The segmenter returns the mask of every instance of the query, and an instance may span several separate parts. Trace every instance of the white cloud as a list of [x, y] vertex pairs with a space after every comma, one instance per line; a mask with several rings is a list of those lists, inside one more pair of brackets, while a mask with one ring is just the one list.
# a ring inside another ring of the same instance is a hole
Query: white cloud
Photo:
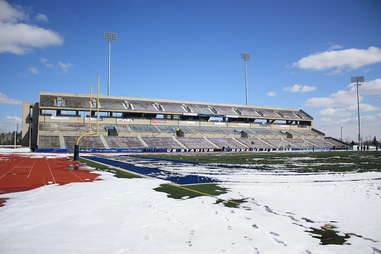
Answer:
[[4, 118], [0, 119], [0, 132], [11, 132], [15, 130], [16, 128], [16, 124], [20, 124], [18, 126], [18, 131], [22, 130], [20, 125], [22, 121], [22, 120], [20, 117], [16, 116], [7, 116]]
[[44, 22], [48, 22], [48, 19], [46, 15], [44, 14], [38, 13], [40, 14], [37, 14], [35, 18], [36, 18], [37, 21]]
[[40, 57], [40, 61], [45, 67], [50, 68], [58, 68], [65, 72], [73, 66], [73, 64], [69, 63], [65, 63], [60, 61], [56, 64], [50, 62], [49, 59], [42, 57]]
[[320, 70], [324, 70], [334, 68], [345, 68], [356, 69], [366, 65], [372, 64], [376, 63], [381, 62], [381, 49], [376, 47], [370, 47], [367, 49], [359, 49], [351, 48], [353, 49], [333, 50], [327, 51], [314, 54], [302, 58], [292, 65], [296, 67], [303, 69]]
[[57, 65], [61, 70], [66, 71], [74, 65], [70, 63], [57, 62], [59, 63]]
[[[359, 108], [360, 108], [360, 112], [372, 112], [380, 110], [380, 108], [375, 106], [369, 105], [371, 104], [360, 103]], [[357, 105], [350, 105], [349, 107], [348, 105], [348, 110], [353, 112], [357, 112]]]
[[14, 105], [21, 104], [22, 102], [12, 98], [9, 98], [7, 95], [0, 92], [0, 104], [7, 104]]
[[29, 70], [32, 74], [36, 75], [39, 74], [39, 70], [35, 67], [30, 67]]
[[[308, 99], [305, 103], [306, 106], [321, 108], [321, 109], [318, 113], [318, 117], [315, 118], [318, 130], [320, 129], [330, 136], [339, 137], [339, 131], [341, 125], [346, 131], [345, 137], [356, 140], [357, 130], [357, 101], [356, 90], [352, 84], [348, 85], [348, 90], [340, 90], [325, 97], [316, 97]], [[372, 105], [365, 103], [360, 103], [360, 111], [362, 126], [362, 133], [363, 137], [367, 137], [376, 135], [381, 138], [381, 121], [380, 104]], [[360, 88], [360, 101], [363, 101], [366, 96], [374, 96], [381, 95], [381, 79], [375, 79], [364, 83]]]
[[53, 68], [56, 66], [53, 64], [48, 62], [50, 61], [46, 58], [42, 57], [40, 57], [40, 62], [46, 66], [48, 68]]
[[329, 50], [334, 50], [341, 49], [344, 47], [338, 44], [332, 44], [334, 45], [330, 45], [328, 49]]
[[10, 6], [5, 0], [0, 0], [0, 53], [4, 53], [6, 52], [20, 55], [29, 52], [33, 48], [41, 48], [51, 46], [63, 45], [63, 38], [56, 32], [33, 25], [22, 23], [20, 21], [27, 19], [27, 14], [20, 9]]
[[[360, 86], [359, 87], [359, 93], [362, 95], [377, 95], [381, 96], [381, 79], [377, 79], [373, 80], [365, 82]], [[355, 87], [352, 83], [347, 86], [351, 88], [351, 91], [355, 91], [356, 88]]]
[[62, 45], [63, 41], [59, 34], [50, 30], [45, 29], [35, 26], [26, 24], [22, 24], [0, 23], [0, 34], [2, 35], [0, 38], [0, 53], [8, 52], [20, 55], [29, 52], [32, 47], [41, 48], [49, 46], [55, 46]]
[[269, 91], [267, 94], [267, 96], [274, 97], [272, 96], [276, 96], [276, 93], [272, 91]]
[[19, 20], [22, 20], [27, 19], [27, 15], [23, 12], [23, 10], [19, 8], [15, 8], [10, 5], [5, 1], [4, 0], [0, 0], [0, 22], [15, 22]]
[[[357, 101], [356, 95], [354, 91], [353, 91], [340, 90], [335, 93], [332, 94], [328, 97], [314, 97], [309, 99], [305, 102], [305, 106], [314, 107], [318, 107], [316, 108], [323, 107], [346, 106], [355, 104]], [[359, 97], [360, 101], [362, 100], [362, 96]]]
[[[351, 140], [357, 141], [358, 130], [357, 127], [357, 116], [353, 115], [352, 117], [347, 117], [342, 119], [330, 118], [326, 118], [324, 117], [316, 119], [316, 128], [326, 133], [326, 135], [338, 138], [340, 138], [340, 131], [343, 126], [343, 139], [346, 140], [353, 141]], [[379, 141], [381, 138], [381, 128], [378, 127], [381, 126], [381, 113], [374, 114], [361, 116], [361, 136], [363, 140], [369, 140], [376, 136]]]
[[294, 85], [290, 87], [286, 87], [282, 89], [285, 91], [295, 93], [302, 93], [309, 92], [313, 91], [317, 89], [315, 86], [311, 86], [303, 85], [294, 84]]
[[[353, 114], [352, 113], [346, 109], [334, 108], [329, 107], [331, 108], [328, 108], [324, 109], [319, 112], [319, 115], [329, 117], [347, 117]], [[330, 118], [326, 118], [324, 119], [328, 119]]]
[[6, 116], [6, 121], [11, 122], [17, 123], [21, 123], [21, 118], [16, 116]]
[[[333, 117], [336, 119], [353, 115], [357, 112], [357, 105], [353, 104], [355, 105], [351, 105], [344, 107], [339, 107], [333, 108], [335, 107], [329, 107], [319, 111], [319, 115], [327, 117]], [[380, 110], [378, 107], [363, 103], [361, 103], [360, 106], [360, 112], [372, 112]]]

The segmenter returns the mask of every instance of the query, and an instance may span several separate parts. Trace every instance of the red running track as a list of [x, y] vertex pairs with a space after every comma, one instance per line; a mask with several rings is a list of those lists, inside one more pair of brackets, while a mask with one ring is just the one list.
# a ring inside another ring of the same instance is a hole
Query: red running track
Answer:
[[[89, 170], [81, 169], [84, 165], [66, 158], [36, 158], [20, 155], [0, 155], [0, 194], [29, 190], [50, 184], [57, 184], [61, 185], [76, 182], [87, 182], [97, 180], [98, 174], [90, 172]], [[7, 199], [0, 196], [0, 206], [3, 206]]]

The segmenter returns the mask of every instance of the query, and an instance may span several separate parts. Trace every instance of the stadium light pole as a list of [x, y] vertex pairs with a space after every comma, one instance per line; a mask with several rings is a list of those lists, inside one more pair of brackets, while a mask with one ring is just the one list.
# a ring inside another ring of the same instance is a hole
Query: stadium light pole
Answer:
[[340, 133], [341, 141], [343, 141], [342, 135], [343, 131], [343, 126], [341, 126], [341, 132]]
[[247, 63], [249, 60], [251, 56], [249, 53], [241, 53], [240, 55], [244, 62], [245, 70], [244, 68], [245, 74], [245, 91], [246, 105], [248, 105], [248, 85], [247, 68]]
[[359, 102], [359, 93], [358, 89], [361, 85], [360, 83], [364, 82], [364, 77], [362, 76], [356, 76], [351, 78], [351, 83], [355, 83], [354, 84], [356, 87], [357, 98], [358, 120], [358, 142], [360, 148], [361, 146], [361, 137], [360, 120]]
[[108, 96], [110, 96], [110, 89], [111, 71], [111, 41], [114, 40], [118, 39], [118, 35], [117, 33], [109, 32], [104, 32], [104, 39], [108, 41]]

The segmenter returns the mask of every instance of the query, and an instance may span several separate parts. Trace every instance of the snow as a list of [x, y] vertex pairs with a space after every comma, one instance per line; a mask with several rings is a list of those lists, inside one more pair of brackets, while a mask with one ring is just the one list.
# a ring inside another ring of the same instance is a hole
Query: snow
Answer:
[[[256, 253], [371, 253], [381, 249], [381, 173], [374, 172], [337, 174], [333, 173], [307, 174], [279, 171], [258, 171], [251, 169], [230, 169], [198, 165], [166, 163], [156, 163], [149, 161], [136, 159], [134, 163], [186, 174], [190, 172], [217, 178], [222, 181], [221, 186], [228, 188], [230, 192], [216, 197], [200, 197], [189, 199], [175, 199], [167, 198], [167, 194], [152, 190], [167, 181], [152, 178], [136, 179], [125, 179], [113, 177], [110, 173], [102, 172], [102, 181], [86, 183], [74, 183], [61, 186], [57, 185], [50, 185], [29, 191], [2, 195], [9, 198], [5, 206], [0, 208], [0, 253]], [[312, 237], [305, 231], [312, 227], [319, 228], [325, 224], [332, 224], [342, 233], [356, 233], [364, 238], [352, 236], [345, 245], [320, 245], [320, 240]], [[241, 204], [240, 208], [230, 208], [215, 203], [217, 198], [228, 200], [246, 198], [248, 202]]]
[[30, 152], [30, 148], [26, 147], [22, 147], [24, 148], [0, 148], [0, 154], [3, 153], [25, 153]]

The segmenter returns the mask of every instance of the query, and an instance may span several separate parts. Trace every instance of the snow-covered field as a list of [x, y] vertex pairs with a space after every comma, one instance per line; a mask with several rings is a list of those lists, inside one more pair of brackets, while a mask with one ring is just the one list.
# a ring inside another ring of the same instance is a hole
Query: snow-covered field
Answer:
[[[2, 195], [10, 198], [4, 207], [0, 207], [0, 253], [381, 253], [381, 173], [313, 174], [299, 174], [292, 172], [258, 171], [250, 169], [228, 169], [162, 162], [158, 163], [142, 160], [131, 160], [134, 164], [160, 168], [168, 171], [212, 176], [223, 181], [220, 185], [229, 189], [229, 192], [217, 197], [224, 200], [245, 198], [247, 202], [241, 204], [240, 208], [229, 208], [220, 203], [216, 205], [216, 197], [201, 197], [183, 200], [167, 198], [167, 194], [152, 190], [167, 181], [152, 178], [136, 179], [127, 179], [115, 178], [111, 174], [102, 172], [102, 181], [87, 183], [74, 183], [62, 186], [50, 185], [29, 191]], [[351, 236], [344, 245], [321, 245], [320, 240], [312, 237], [310, 227], [319, 228], [326, 224], [334, 225], [339, 234], [349, 233], [356, 234]]]

